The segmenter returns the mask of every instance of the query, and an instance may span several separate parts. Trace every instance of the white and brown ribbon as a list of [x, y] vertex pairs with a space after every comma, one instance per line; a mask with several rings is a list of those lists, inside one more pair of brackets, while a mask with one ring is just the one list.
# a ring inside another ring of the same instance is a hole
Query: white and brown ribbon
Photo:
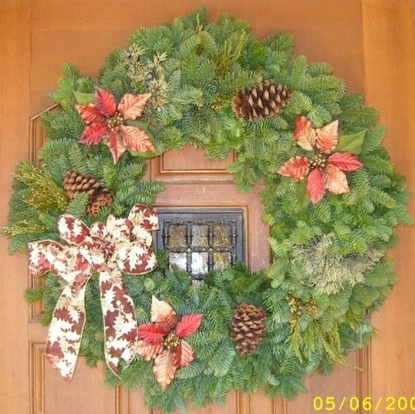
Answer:
[[65, 214], [58, 218], [58, 226], [60, 237], [68, 244], [61, 244], [51, 240], [29, 243], [29, 269], [37, 278], [50, 271], [66, 283], [54, 309], [46, 346], [46, 355], [51, 364], [60, 371], [61, 375], [68, 381], [73, 377], [86, 318], [85, 307], [85, 292], [87, 284], [94, 271], [99, 273], [100, 297], [104, 323], [105, 347], [105, 358], [108, 366], [116, 375], [121, 358], [129, 365], [135, 356], [137, 339], [137, 324], [133, 301], [126, 291], [121, 274], [141, 275], [151, 272], [157, 265], [156, 257], [151, 248], [151, 231], [158, 229], [158, 218], [155, 212], [144, 205], [138, 203], [132, 209], [127, 219], [109, 216], [106, 224], [99, 222], [93, 224], [90, 228], [78, 218]]

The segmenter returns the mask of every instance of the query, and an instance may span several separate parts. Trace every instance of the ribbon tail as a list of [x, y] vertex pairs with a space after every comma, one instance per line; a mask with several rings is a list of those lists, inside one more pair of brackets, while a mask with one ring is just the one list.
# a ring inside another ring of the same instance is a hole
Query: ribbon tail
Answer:
[[48, 333], [48, 338], [46, 346], [46, 356], [48, 360], [54, 368], [58, 369], [62, 377], [68, 381], [72, 379], [74, 372], [79, 352], [84, 327], [86, 318], [85, 309], [85, 300], [86, 282], [81, 285], [69, 284], [64, 289], [55, 307]]
[[122, 272], [115, 266], [100, 272], [100, 281], [101, 303], [104, 321], [105, 337], [105, 354], [106, 364], [115, 375], [118, 375], [118, 366], [121, 359], [128, 365], [133, 361], [136, 352], [137, 336], [137, 323], [135, 310], [133, 302], [131, 298], [127, 293], [122, 278]]

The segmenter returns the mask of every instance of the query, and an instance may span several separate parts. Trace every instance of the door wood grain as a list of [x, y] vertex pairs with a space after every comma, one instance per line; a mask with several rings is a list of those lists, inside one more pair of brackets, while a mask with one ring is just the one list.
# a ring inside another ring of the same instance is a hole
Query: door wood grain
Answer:
[[[65, 62], [74, 63], [84, 74], [96, 76], [107, 55], [117, 47], [123, 47], [129, 35], [138, 27], [158, 25], [193, 10], [200, 2], [193, 0], [154, 0], [150, 3], [133, 0], [73, 0], [66, 2], [55, 0], [1, 0], [0, 5], [0, 179], [0, 227], [6, 223], [14, 167], [21, 159], [34, 159], [45, 137], [37, 114], [52, 104], [47, 95], [55, 86]], [[413, 160], [415, 149], [415, 124], [412, 118], [415, 111], [415, 8], [412, 0], [260, 0], [256, 2], [204, 0], [212, 19], [225, 12], [251, 22], [254, 33], [261, 39], [276, 31], [288, 31], [296, 36], [298, 54], [305, 54], [310, 61], [327, 61], [333, 65], [336, 76], [344, 78], [350, 92], [365, 93], [366, 102], [379, 110], [381, 123], [387, 127], [385, 143], [399, 171], [406, 176], [410, 189], [415, 190], [415, 170]], [[47, 329], [40, 324], [41, 305], [28, 306], [23, 299], [23, 291], [35, 282], [28, 276], [26, 259], [23, 254], [7, 255], [7, 240], [0, 236], [0, 306], [3, 323], [0, 344], [0, 395], [1, 411], [8, 414], [108, 414], [157, 413], [145, 407], [141, 392], [105, 388], [102, 365], [93, 370], [79, 360], [74, 380], [67, 385], [46, 362], [43, 354]], [[415, 294], [415, 254], [415, 227], [398, 229], [401, 241], [390, 254], [395, 260], [399, 281], [383, 308], [372, 317], [380, 336], [367, 349], [349, 356], [363, 371], [339, 367], [328, 377], [313, 376], [307, 379], [308, 394], [300, 395], [295, 401], [269, 400], [260, 394], [248, 395], [231, 392], [224, 406], [189, 411], [193, 414], [314, 414], [313, 398], [331, 396], [338, 399], [350, 396], [380, 398], [413, 396], [415, 337], [412, 333], [415, 323], [415, 312], [412, 298]], [[247, 262], [253, 271], [267, 267], [269, 259], [265, 227], [261, 220], [260, 185], [248, 194], [239, 194], [225, 168], [235, 155], [219, 161], [207, 160], [199, 150], [189, 147], [180, 153], [170, 152], [152, 161], [149, 167], [149, 176], [166, 182], [166, 190], [158, 196], [157, 205], [162, 207], [237, 206], [244, 210], [247, 220]], [[415, 215], [413, 199], [409, 210]], [[359, 414], [371, 412], [359, 408]], [[343, 409], [343, 413], [357, 412]]]

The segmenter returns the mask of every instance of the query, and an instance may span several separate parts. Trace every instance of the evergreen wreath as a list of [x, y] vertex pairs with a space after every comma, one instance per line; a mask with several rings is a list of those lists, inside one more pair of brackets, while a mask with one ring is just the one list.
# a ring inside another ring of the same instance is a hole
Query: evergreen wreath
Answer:
[[[293, 399], [297, 393], [306, 391], [303, 379], [315, 371], [328, 374], [337, 363], [350, 365], [345, 352], [365, 347], [375, 332], [368, 316], [380, 308], [397, 279], [385, 251], [395, 242], [394, 226], [412, 223], [405, 207], [409, 197], [404, 178], [397, 173], [381, 143], [385, 131], [377, 123], [377, 111], [364, 106], [361, 95], [346, 93], [343, 81], [333, 76], [331, 66], [325, 63], [308, 63], [305, 56], [295, 56], [293, 36], [279, 32], [262, 41], [255, 39], [248, 24], [226, 15], [209, 24], [206, 10], [198, 9], [193, 14], [175, 19], [172, 24], [140, 29], [133, 33], [126, 48], [113, 51], [96, 79], [82, 75], [75, 67], [67, 65], [55, 91], [50, 95], [60, 108], [41, 114], [48, 139], [39, 152], [40, 165], [26, 161], [17, 165], [6, 233], [10, 238], [10, 252], [30, 251], [30, 271], [44, 279], [42, 287], [27, 290], [27, 300], [45, 302], [44, 324], [57, 322], [65, 343], [58, 349], [49, 335], [49, 358], [66, 378], [71, 378], [76, 342], [91, 368], [101, 361], [107, 362], [107, 382], [110, 386], [143, 387], [147, 405], [171, 412], [189, 402], [195, 407], [223, 402], [231, 389]], [[148, 232], [157, 228], [156, 213], [150, 208], [164, 184], [143, 179], [148, 158], [191, 144], [204, 149], [209, 157], [222, 158], [234, 150], [238, 158], [228, 167], [240, 191], [248, 191], [261, 179], [264, 185], [261, 197], [273, 259], [270, 267], [252, 275], [243, 264], [210, 273], [202, 285], [193, 285], [185, 272], [167, 266], [163, 252], [152, 252]], [[60, 365], [59, 352], [68, 352], [72, 368]], [[105, 337], [103, 328], [116, 332], [120, 323], [124, 336]]]

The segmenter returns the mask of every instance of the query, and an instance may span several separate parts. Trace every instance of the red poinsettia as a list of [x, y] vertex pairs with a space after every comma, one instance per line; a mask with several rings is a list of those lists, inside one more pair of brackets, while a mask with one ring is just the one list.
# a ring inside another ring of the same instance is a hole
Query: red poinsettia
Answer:
[[194, 359], [192, 346], [182, 339], [196, 332], [200, 326], [203, 314], [191, 314], [183, 316], [179, 322], [176, 312], [173, 309], [167, 302], [160, 301], [153, 295], [151, 309], [151, 323], [138, 326], [138, 335], [140, 339], [137, 346], [137, 353], [147, 360], [154, 359], [153, 371], [155, 378], [164, 390], [169, 385], [174, 378], [177, 370], [190, 364]]
[[115, 164], [127, 149], [138, 152], [155, 151], [152, 142], [146, 131], [136, 126], [128, 125], [128, 121], [132, 121], [138, 119], [143, 114], [147, 100], [150, 98], [150, 94], [135, 95], [127, 92], [122, 98], [118, 105], [113, 94], [107, 90], [101, 88], [97, 88], [94, 95], [94, 103], [88, 103], [84, 105], [76, 105], [77, 110], [84, 121], [87, 125], [84, 130], [81, 137], [80, 142], [87, 145], [96, 145], [101, 143], [105, 139], [113, 157]]
[[278, 169], [277, 173], [284, 176], [292, 178], [296, 181], [300, 181], [307, 177], [307, 192], [312, 203], [316, 204], [324, 197], [326, 190], [336, 194], [341, 194], [350, 192], [346, 176], [344, 171], [351, 172], [360, 168], [362, 164], [355, 154], [348, 152], [337, 152], [333, 153], [338, 144], [338, 120], [335, 121], [321, 128], [314, 129], [310, 121], [305, 116], [297, 117], [294, 136], [297, 143], [301, 148], [314, 152], [310, 158], [303, 156], [295, 156], [288, 160], [283, 166]]

